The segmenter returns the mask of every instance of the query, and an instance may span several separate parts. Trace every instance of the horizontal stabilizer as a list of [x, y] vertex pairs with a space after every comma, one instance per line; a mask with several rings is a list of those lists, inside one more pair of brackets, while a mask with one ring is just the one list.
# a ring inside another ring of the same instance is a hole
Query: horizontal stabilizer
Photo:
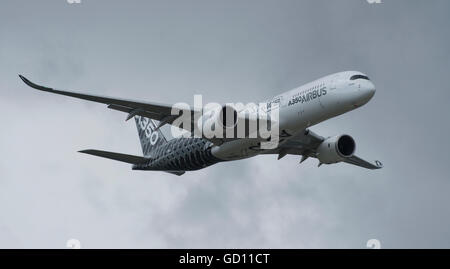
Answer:
[[150, 160], [149, 159], [149, 158], [119, 153], [105, 151], [89, 149], [90, 150], [83, 150], [78, 152], [96, 156], [110, 159], [114, 160], [131, 164], [142, 164]]

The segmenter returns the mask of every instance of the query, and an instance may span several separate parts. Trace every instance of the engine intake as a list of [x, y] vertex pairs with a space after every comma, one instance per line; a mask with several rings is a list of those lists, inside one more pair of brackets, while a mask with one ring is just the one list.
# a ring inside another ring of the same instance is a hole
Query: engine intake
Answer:
[[[218, 106], [207, 111], [199, 120], [198, 124], [198, 128], [203, 131], [203, 135], [207, 138], [224, 138], [229, 136], [233, 137], [236, 127], [238, 123], [238, 114], [234, 107], [225, 105], [226, 106]], [[201, 123], [201, 128], [199, 127]]]
[[325, 140], [321, 143], [317, 149], [317, 157], [321, 163], [330, 164], [340, 162], [347, 158], [353, 156], [356, 146], [354, 139], [348, 135], [342, 135], [338, 136], [331, 137]]
[[351, 157], [353, 154], [355, 150], [356, 145], [354, 140], [351, 136], [347, 135], [343, 135], [338, 139], [337, 144], [338, 153], [344, 157]]
[[219, 117], [220, 123], [223, 127], [228, 128], [234, 128], [237, 124], [237, 112], [233, 107], [224, 105], [220, 111]]

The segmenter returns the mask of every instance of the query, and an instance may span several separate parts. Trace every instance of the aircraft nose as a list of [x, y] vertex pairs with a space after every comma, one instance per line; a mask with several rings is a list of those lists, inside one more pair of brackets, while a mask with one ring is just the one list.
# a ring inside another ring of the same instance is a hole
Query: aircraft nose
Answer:
[[370, 100], [374, 95], [376, 91], [376, 88], [374, 84], [370, 81], [369, 80], [366, 86], [365, 84], [365, 88], [364, 91], [367, 96], [368, 99]]
[[376, 91], [375, 85], [370, 81], [363, 81], [359, 86], [357, 97], [355, 101], [355, 105], [357, 106], [361, 106], [365, 104], [370, 101], [370, 100], [374, 95]]

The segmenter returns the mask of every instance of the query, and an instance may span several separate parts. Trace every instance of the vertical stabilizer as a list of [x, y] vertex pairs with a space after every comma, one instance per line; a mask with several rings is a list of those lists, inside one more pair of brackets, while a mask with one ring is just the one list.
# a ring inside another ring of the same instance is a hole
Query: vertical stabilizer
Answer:
[[156, 130], [157, 125], [154, 121], [148, 118], [140, 116], [134, 116], [142, 149], [144, 157], [150, 156], [153, 149], [166, 143], [167, 141], [166, 137], [163, 134], [160, 129]]

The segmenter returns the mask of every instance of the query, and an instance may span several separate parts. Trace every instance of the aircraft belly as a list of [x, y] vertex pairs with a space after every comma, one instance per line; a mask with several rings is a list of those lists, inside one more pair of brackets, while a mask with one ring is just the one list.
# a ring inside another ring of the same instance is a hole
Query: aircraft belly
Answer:
[[211, 151], [212, 155], [222, 160], [236, 160], [248, 158], [260, 154], [260, 150], [254, 150], [254, 148], [259, 148], [258, 143], [249, 139], [239, 139], [237, 140], [231, 141], [223, 144], [219, 146], [214, 146]]

